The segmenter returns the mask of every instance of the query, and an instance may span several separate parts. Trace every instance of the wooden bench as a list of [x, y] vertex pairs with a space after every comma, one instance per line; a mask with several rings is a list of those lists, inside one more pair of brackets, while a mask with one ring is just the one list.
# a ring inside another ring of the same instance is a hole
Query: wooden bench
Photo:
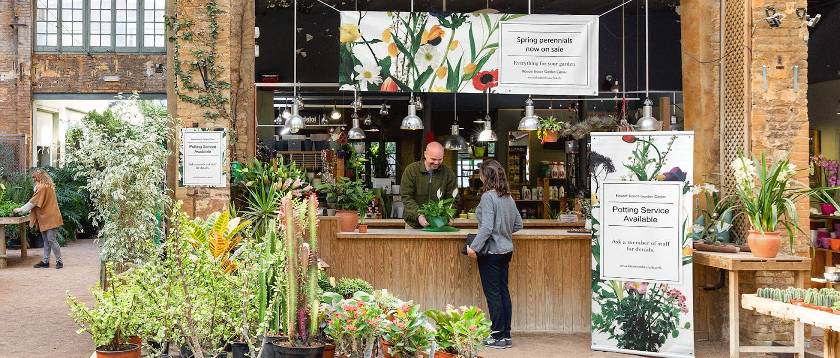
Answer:
[[7, 262], [5, 230], [5, 225], [20, 224], [20, 242], [21, 258], [24, 259], [27, 257], [27, 251], [28, 243], [26, 238], [27, 228], [29, 221], [29, 216], [13, 217], [0, 217], [0, 269], [7, 268]]

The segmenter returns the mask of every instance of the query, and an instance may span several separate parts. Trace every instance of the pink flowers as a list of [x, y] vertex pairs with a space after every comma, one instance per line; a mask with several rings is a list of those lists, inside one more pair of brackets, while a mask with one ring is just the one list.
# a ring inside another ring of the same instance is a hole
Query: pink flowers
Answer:
[[625, 283], [625, 289], [630, 293], [637, 293], [640, 295], [645, 295], [647, 292], [649, 284], [648, 282], [641, 282], [629, 281]]
[[832, 186], [836, 186], [840, 184], [840, 180], [838, 177], [838, 161], [834, 160], [827, 159], [822, 156], [812, 156], [811, 159], [811, 164], [816, 168], [820, 168], [822, 172], [821, 176], [823, 181], [822, 185]]
[[677, 301], [680, 307], [681, 312], [684, 313], [688, 313], [688, 308], [686, 302], [686, 298], [678, 289], [674, 288], [673, 289], [669, 289], [666, 293], [666, 295]]

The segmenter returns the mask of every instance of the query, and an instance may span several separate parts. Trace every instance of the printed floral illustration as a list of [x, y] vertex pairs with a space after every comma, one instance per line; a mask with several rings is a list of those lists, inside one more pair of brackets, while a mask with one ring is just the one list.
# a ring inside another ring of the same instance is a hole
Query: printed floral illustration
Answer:
[[519, 18], [524, 15], [500, 14], [429, 13], [419, 12], [342, 12], [339, 30], [340, 54], [339, 82], [343, 90], [358, 89], [364, 91], [377, 90], [387, 92], [493, 92], [498, 85], [499, 73], [495, 54], [499, 45], [499, 23]]

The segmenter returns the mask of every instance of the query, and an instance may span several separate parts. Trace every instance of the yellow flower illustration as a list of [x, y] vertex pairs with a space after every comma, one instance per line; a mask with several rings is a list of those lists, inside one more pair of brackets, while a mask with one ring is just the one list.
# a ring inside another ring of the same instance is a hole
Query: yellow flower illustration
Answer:
[[684, 256], [688, 256], [692, 255], [693, 251], [694, 250], [690, 247], [684, 247], [682, 251]]
[[382, 41], [385, 42], [391, 42], [392, 38], [392, 29], [389, 27], [382, 32]]
[[443, 66], [441, 66], [437, 69], [436, 74], [439, 79], [443, 79], [447, 74], [447, 68]]
[[398, 54], [398, 48], [396, 44], [397, 43], [390, 43], [388, 46], [388, 52], [389, 56], [394, 57], [396, 57]]
[[342, 24], [339, 29], [340, 33], [340, 43], [345, 43], [356, 42], [360, 37], [359, 27], [355, 24], [349, 23], [347, 24]]
[[450, 52], [451, 50], [455, 50], [459, 45], [459, 41], [457, 40], [453, 40], [450, 44], [449, 48]]
[[436, 86], [432, 88], [431, 92], [442, 93], [447, 93], [450, 91], [446, 88], [441, 86]]
[[466, 74], [471, 74], [475, 72], [477, 67], [476, 64], [472, 63], [468, 63], [470, 64], [465, 65], [463, 69], [463, 73]]

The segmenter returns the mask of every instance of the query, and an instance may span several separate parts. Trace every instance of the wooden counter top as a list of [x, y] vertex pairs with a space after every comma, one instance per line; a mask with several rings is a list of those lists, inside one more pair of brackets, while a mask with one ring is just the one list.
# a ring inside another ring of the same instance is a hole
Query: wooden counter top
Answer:
[[[335, 235], [340, 239], [415, 239], [419, 238], [438, 239], [464, 239], [467, 234], [475, 234], [478, 229], [463, 229], [453, 232], [430, 232], [417, 229], [397, 229], [393, 228], [375, 229], [368, 229], [368, 233], [348, 232], [340, 232]], [[514, 240], [587, 240], [591, 239], [591, 234], [587, 233], [571, 233], [567, 230], [555, 229], [527, 229], [527, 228], [513, 234]]]
[[[562, 223], [557, 220], [547, 219], [525, 219], [523, 222], [525, 228], [550, 228], [581, 227], [585, 226], [582, 222], [570, 223]], [[369, 227], [378, 228], [404, 228], [406, 224], [403, 219], [368, 219], [364, 221]], [[465, 228], [473, 228], [477, 227], [477, 220], [473, 219], [454, 219], [452, 223], [452, 227]]]

